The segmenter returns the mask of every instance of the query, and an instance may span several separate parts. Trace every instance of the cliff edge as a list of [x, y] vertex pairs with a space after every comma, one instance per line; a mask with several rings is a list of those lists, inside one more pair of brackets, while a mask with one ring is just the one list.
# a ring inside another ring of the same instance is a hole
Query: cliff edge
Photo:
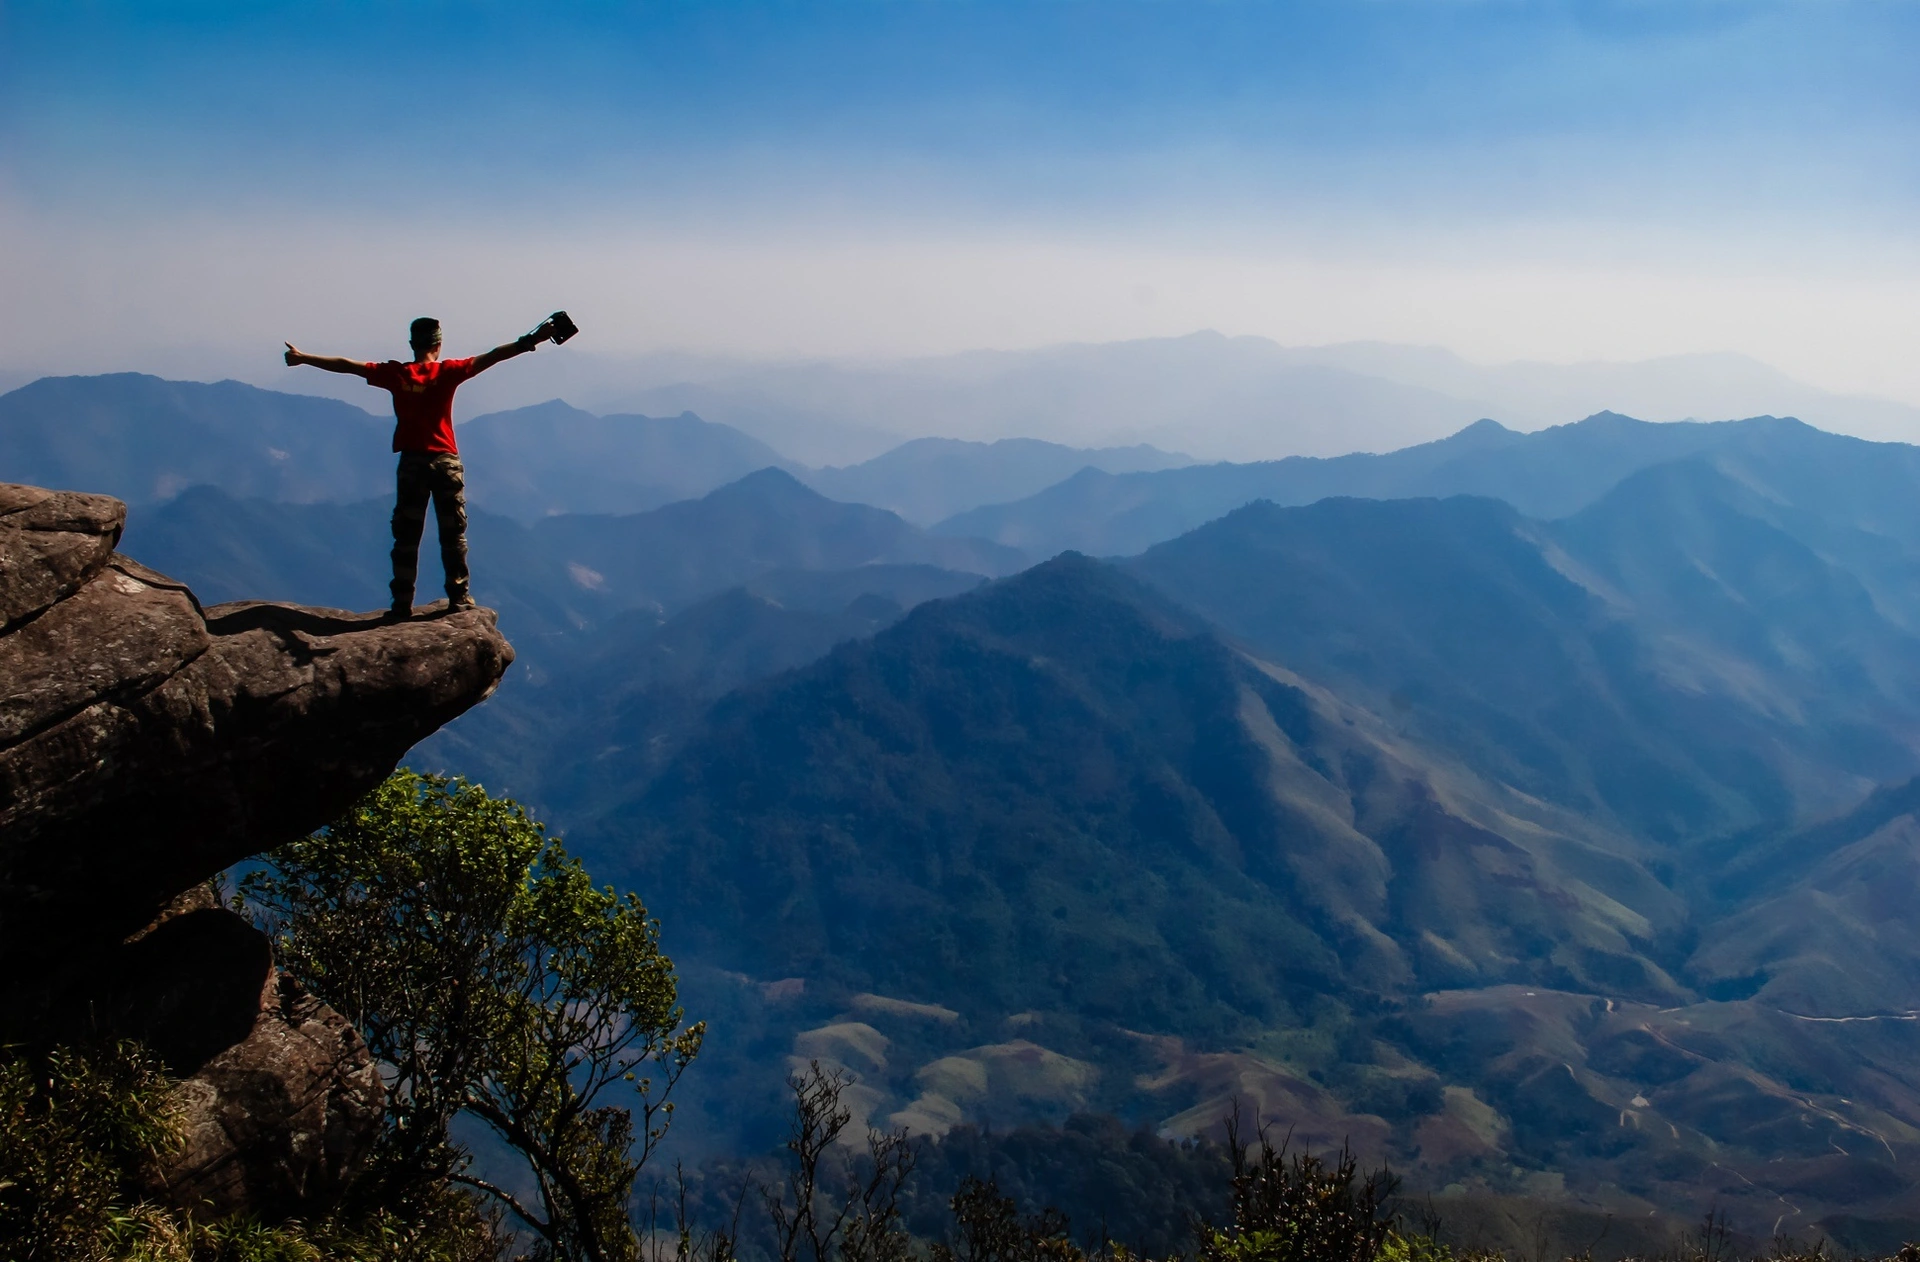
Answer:
[[225, 868], [325, 824], [388, 775], [410, 747], [493, 692], [514, 654], [484, 608], [393, 623], [380, 616], [249, 601], [203, 608], [186, 587], [116, 552], [126, 508], [110, 497], [0, 484], [0, 1043], [130, 1036], [146, 1040], [183, 1079], [189, 1114], [189, 1150], [159, 1182], [175, 1201], [270, 1216], [310, 1210], [340, 1188], [378, 1127], [381, 1093], [364, 1046], [346, 1022], [275, 972], [264, 937], [204, 893], [205, 881]]

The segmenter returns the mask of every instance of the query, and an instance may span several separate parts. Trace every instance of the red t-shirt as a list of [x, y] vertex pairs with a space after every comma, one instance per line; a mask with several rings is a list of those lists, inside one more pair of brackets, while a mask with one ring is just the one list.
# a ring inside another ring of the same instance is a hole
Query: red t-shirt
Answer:
[[457, 454], [452, 415], [453, 396], [458, 385], [473, 375], [474, 358], [419, 362], [391, 361], [367, 364], [369, 384], [391, 392], [397, 422], [392, 445], [393, 452], [410, 451]]

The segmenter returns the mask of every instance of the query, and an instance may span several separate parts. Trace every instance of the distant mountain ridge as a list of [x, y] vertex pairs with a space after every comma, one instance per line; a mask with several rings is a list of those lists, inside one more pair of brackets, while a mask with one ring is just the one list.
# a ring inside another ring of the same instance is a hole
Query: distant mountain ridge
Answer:
[[859, 465], [818, 469], [800, 476], [810, 485], [835, 499], [873, 504], [893, 511], [923, 527], [977, 506], [1025, 497], [1087, 468], [1115, 474], [1191, 465], [1191, 458], [1143, 445], [1123, 448], [1081, 449], [1030, 439], [1002, 439], [988, 444], [941, 438], [914, 439]]
[[1864, 471], [1872, 464], [1863, 453], [1884, 451], [1900, 461], [1916, 450], [1903, 444], [1877, 444], [1825, 433], [1790, 418], [1758, 417], [1742, 421], [1653, 423], [1604, 412], [1574, 423], [1522, 435], [1485, 419], [1445, 439], [1379, 455], [1362, 453], [1330, 458], [1297, 457], [1252, 464], [1218, 464], [1118, 475], [1088, 470], [1023, 501], [971, 510], [936, 524], [935, 531], [991, 539], [1043, 555], [1071, 549], [1094, 555], [1133, 555], [1257, 499], [1293, 506], [1332, 496], [1387, 498], [1470, 494], [1502, 499], [1532, 518], [1553, 519], [1577, 512], [1638, 469], [1709, 450], [1760, 452], [1783, 445], [1830, 463], [1840, 451], [1849, 469]]
[[1257, 461], [1298, 454], [1328, 457], [1355, 451], [1384, 452], [1434, 440], [1486, 416], [1522, 432], [1607, 410], [1664, 421], [1794, 414], [1828, 430], [1879, 439], [1920, 440], [1920, 408], [1895, 401], [1837, 394], [1801, 383], [1758, 361], [1735, 354], [1678, 355], [1635, 362], [1475, 364], [1439, 347], [1360, 342], [1318, 346], [1284, 346], [1264, 338], [1204, 330], [1185, 335], [883, 361], [817, 361], [777, 364], [635, 361], [623, 371], [608, 363], [598, 383], [576, 382], [577, 397], [607, 406], [671, 412], [689, 408], [780, 445], [783, 432], [808, 443], [807, 462], [841, 464], [868, 458], [915, 434], [935, 433], [979, 442], [1021, 435], [1083, 448], [1148, 443], [1208, 460]]
[[[1747, 494], [1708, 465], [1683, 460], [1636, 474], [1576, 517], [1536, 524], [1494, 499], [1324, 500], [1301, 508], [1255, 503], [1126, 563], [1128, 569], [1247, 645], [1385, 717], [1422, 744], [1451, 751], [1485, 776], [1651, 840], [1672, 844], [1776, 820], [1816, 817], [1847, 805], [1874, 785], [1920, 767], [1920, 637], [1882, 615], [1858, 579], [1753, 511]], [[1677, 477], [1681, 485], [1652, 498], [1644, 492]]]
[[1421, 386], [1312, 360], [1262, 339], [1203, 332], [1182, 337], [1054, 346], [1025, 351], [981, 351], [884, 363], [811, 363], [743, 367], [736, 373], [618, 393], [645, 410], [690, 408], [768, 439], [786, 430], [806, 444], [808, 462], [842, 464], [872, 458], [918, 432], [982, 442], [1025, 436], [1074, 447], [1100, 448], [1144, 443], [1214, 459], [1303, 451], [1314, 453], [1390, 449], [1455, 429], [1491, 409]]
[[[978, 443], [939, 439], [914, 440], [859, 466], [808, 470], [759, 439], [684, 411], [678, 416], [596, 415], [555, 399], [509, 411], [456, 419], [471, 505], [530, 524], [546, 516], [570, 513], [630, 514], [696, 498], [763, 468], [784, 468], [836, 500], [877, 504], [921, 526], [967, 508], [1030, 494], [1086, 466], [1120, 471], [1174, 467], [1188, 460], [1150, 448], [1083, 450], [1030, 440]], [[124, 375], [45, 379], [0, 397], [0, 471], [29, 483], [102, 489], [140, 506], [164, 501], [195, 485], [216, 485], [230, 494], [296, 503], [352, 502], [392, 492], [391, 420], [332, 399], [279, 393], [233, 382], [207, 384]]]
[[1023, 552], [992, 543], [926, 534], [887, 510], [827, 500], [780, 469], [763, 469], [698, 499], [671, 504], [642, 514], [614, 517], [571, 515], [545, 518], [532, 527], [533, 538], [552, 555], [563, 556], [579, 584], [635, 604], [652, 603], [670, 611], [711, 592], [775, 569], [834, 570], [869, 564], [923, 564], [992, 576], [1007, 574], [1027, 564]]
[[388, 453], [391, 425], [358, 408], [332, 399], [269, 392], [235, 382], [176, 382], [127, 372], [103, 377], [44, 378], [0, 396], [0, 475], [18, 482], [112, 494], [134, 506], [159, 503], [194, 485], [219, 485], [232, 494], [292, 502], [353, 501], [392, 491], [392, 457]]
[[562, 513], [630, 514], [697, 497], [764, 467], [796, 468], [772, 448], [730, 427], [712, 424], [690, 413], [664, 418], [630, 415], [596, 416], [556, 400], [512, 411], [491, 413], [463, 422], [457, 430], [471, 500], [484, 508], [527, 522]]

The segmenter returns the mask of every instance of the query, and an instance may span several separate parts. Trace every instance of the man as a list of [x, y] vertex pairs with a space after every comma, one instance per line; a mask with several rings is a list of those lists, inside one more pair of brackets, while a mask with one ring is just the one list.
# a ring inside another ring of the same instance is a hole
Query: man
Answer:
[[442, 331], [436, 318], [420, 317], [409, 326], [413, 361], [376, 363], [307, 354], [286, 342], [285, 363], [290, 366], [308, 365], [332, 372], [356, 375], [392, 394], [396, 421], [392, 449], [399, 454], [395, 507], [392, 519], [392, 618], [410, 618], [417, 576], [418, 552], [430, 498], [436, 514], [449, 612], [472, 608], [467, 557], [463, 467], [459, 458], [452, 419], [453, 396], [459, 384], [505, 360], [535, 349], [540, 342], [554, 338], [554, 322], [548, 319], [532, 332], [474, 358], [441, 360]]

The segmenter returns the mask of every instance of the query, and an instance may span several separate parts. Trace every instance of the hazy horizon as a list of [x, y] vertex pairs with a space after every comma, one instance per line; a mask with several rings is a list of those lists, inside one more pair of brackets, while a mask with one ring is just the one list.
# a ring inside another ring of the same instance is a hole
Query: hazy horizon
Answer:
[[[1149, 445], [1203, 460], [1252, 460], [1392, 450], [1446, 436], [1484, 417], [1524, 432], [1570, 423], [1604, 410], [1652, 421], [1729, 420], [1759, 415], [1794, 416], [1827, 431], [1880, 441], [1920, 441], [1920, 410], [1894, 401], [1821, 392], [1747, 356], [1676, 356], [1637, 362], [1475, 364], [1441, 348], [1360, 342], [1318, 347], [1284, 347], [1268, 340], [1203, 330], [1182, 337], [1109, 343], [1066, 343], [1024, 351], [979, 350], [935, 357], [757, 360], [669, 352], [622, 358], [586, 351], [545, 352], [478, 379], [461, 391], [455, 421], [557, 400], [587, 412], [674, 415], [686, 410], [752, 434], [789, 458], [813, 466], [856, 464], [910, 439], [932, 437], [980, 441], [1028, 437], [1089, 448]], [[341, 399], [378, 415], [387, 411], [386, 397], [353, 378], [287, 368], [274, 362], [195, 372], [189, 363], [152, 374], [178, 380], [236, 380], [271, 390]], [[26, 383], [0, 377], [0, 392]]]
[[568, 352], [626, 359], [677, 353], [754, 362], [905, 358], [1180, 336], [1205, 327], [1303, 348], [1367, 341], [1446, 348], [1476, 364], [1627, 362], [1691, 354], [1744, 354], [1822, 391], [1920, 404], [1920, 366], [1908, 349], [1920, 307], [1912, 65], [1920, 11], [1891, 5], [1594, 1], [1535, 5], [1061, 5], [703, 6], [532, 13], [510, 8], [342, 7], [317, 24], [292, 7], [122, 4], [0, 13], [0, 282], [17, 298], [0, 317], [0, 370], [10, 377], [126, 369], [204, 376], [194, 365], [268, 365], [282, 338], [325, 353], [392, 354], [406, 318], [433, 311], [462, 348], [506, 339], [561, 306], [587, 331]]

